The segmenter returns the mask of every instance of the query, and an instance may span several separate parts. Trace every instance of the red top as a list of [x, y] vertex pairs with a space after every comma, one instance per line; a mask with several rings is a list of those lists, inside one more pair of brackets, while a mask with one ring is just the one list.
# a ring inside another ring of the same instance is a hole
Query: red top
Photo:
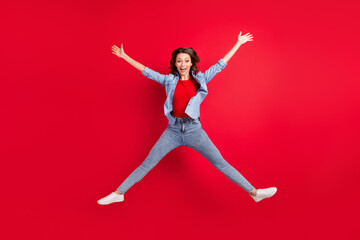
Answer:
[[173, 97], [173, 108], [172, 115], [173, 115], [180, 118], [190, 117], [185, 113], [185, 110], [190, 99], [195, 96], [200, 86], [198, 82], [191, 76], [190, 75], [190, 79], [186, 80], [183, 80], [179, 79], [177, 84], [175, 90]]

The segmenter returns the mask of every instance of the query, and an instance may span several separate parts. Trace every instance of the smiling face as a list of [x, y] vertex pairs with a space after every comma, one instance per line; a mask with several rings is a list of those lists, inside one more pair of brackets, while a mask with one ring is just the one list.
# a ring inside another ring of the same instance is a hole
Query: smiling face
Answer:
[[178, 73], [182, 76], [187, 76], [189, 73], [190, 69], [192, 65], [191, 58], [189, 54], [185, 53], [179, 53], [176, 58], [175, 65], [177, 67]]

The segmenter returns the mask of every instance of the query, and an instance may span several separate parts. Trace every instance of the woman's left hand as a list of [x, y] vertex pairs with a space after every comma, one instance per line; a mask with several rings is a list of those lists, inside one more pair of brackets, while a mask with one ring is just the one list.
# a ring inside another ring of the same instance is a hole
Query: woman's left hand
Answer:
[[252, 34], [248, 33], [244, 35], [241, 35], [242, 32], [240, 30], [240, 33], [238, 37], [238, 42], [241, 44], [243, 44], [247, 42], [248, 41], [253, 41], [253, 37]]

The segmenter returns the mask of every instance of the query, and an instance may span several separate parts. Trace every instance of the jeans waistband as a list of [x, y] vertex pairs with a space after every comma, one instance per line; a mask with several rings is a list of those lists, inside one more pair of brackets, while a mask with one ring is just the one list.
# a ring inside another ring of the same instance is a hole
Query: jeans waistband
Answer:
[[190, 117], [180, 118], [172, 115], [175, 119], [175, 123], [180, 122], [188, 122], [192, 123], [197, 121], [200, 122], [200, 117], [199, 117], [196, 119], [194, 119]]

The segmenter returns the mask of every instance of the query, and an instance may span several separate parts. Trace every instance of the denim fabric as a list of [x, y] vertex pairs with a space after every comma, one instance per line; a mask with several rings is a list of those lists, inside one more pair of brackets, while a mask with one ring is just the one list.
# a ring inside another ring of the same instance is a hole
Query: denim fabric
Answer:
[[123, 194], [131, 187], [142, 179], [151, 169], [155, 167], [158, 162], [172, 150], [180, 146], [187, 146], [197, 151], [207, 159], [209, 160], [212, 165], [223, 173], [232, 181], [241, 187], [246, 191], [250, 193], [254, 188], [239, 172], [224, 160], [219, 151], [211, 141], [206, 133], [203, 129], [199, 117], [198, 119], [186, 118], [180, 118], [174, 117], [176, 123], [172, 124], [169, 124], [161, 136], [151, 150], [147, 157], [137, 169], [131, 173], [129, 177], [119, 186], [118, 191]]
[[[200, 87], [197, 92], [195, 96], [191, 98], [185, 111], [188, 116], [194, 119], [198, 119], [200, 116], [200, 105], [208, 93], [207, 87], [207, 83], [209, 83], [212, 78], [226, 67], [227, 63], [221, 58], [218, 62], [203, 73], [200, 71], [196, 74], [190, 69], [190, 73], [194, 78], [200, 85]], [[145, 76], [159, 83], [165, 87], [167, 98], [164, 105], [164, 113], [168, 120], [170, 124], [175, 124], [175, 118], [170, 114], [173, 109], [173, 97], [175, 90], [177, 84], [179, 79], [179, 74], [174, 75], [172, 74], [164, 75], [145, 67], [144, 71], [141, 73]]]

